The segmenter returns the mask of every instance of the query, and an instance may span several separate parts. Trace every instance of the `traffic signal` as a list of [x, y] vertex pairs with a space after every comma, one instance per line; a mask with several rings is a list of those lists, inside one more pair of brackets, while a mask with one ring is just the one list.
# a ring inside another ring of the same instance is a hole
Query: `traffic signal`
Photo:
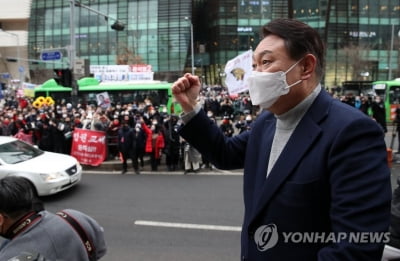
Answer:
[[72, 73], [70, 69], [54, 69], [54, 79], [57, 83], [59, 85], [66, 87], [71, 87], [72, 85]]
[[124, 29], [124, 24], [121, 23], [117, 21], [111, 25], [111, 29], [118, 31], [123, 31]]

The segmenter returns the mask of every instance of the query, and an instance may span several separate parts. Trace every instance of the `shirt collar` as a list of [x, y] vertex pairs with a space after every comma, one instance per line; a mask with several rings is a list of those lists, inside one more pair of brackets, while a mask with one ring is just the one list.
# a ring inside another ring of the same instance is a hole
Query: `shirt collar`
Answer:
[[287, 130], [294, 129], [312, 104], [320, 92], [321, 90], [321, 86], [319, 83], [318, 86], [302, 101], [294, 107], [288, 111], [280, 115], [274, 115], [277, 119], [277, 129], [285, 129]]

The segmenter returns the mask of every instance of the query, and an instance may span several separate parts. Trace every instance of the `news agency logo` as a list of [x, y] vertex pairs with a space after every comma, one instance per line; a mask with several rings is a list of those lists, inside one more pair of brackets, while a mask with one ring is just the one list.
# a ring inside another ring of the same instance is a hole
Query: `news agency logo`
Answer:
[[274, 247], [277, 244], [280, 234], [283, 238], [283, 243], [287, 243], [302, 244], [302, 243], [329, 244], [339, 243], [343, 241], [356, 244], [369, 243], [389, 243], [390, 239], [390, 232], [319, 232], [285, 232], [279, 233], [276, 224], [270, 223], [271, 224], [259, 226], [254, 235], [254, 240], [259, 251], [263, 252]]
[[271, 223], [271, 224], [260, 226], [256, 231], [254, 237], [255, 242], [257, 246], [257, 249], [262, 252], [267, 250], [273, 247], [277, 244], [279, 238], [278, 233], [277, 227], [275, 224]]

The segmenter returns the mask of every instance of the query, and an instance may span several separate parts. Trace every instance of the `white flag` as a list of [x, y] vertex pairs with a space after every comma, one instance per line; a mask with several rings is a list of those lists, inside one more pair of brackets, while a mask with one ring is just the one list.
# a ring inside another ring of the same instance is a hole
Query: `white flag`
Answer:
[[225, 67], [225, 71], [226, 77], [225, 82], [228, 88], [229, 94], [237, 94], [248, 90], [247, 78], [251, 74], [252, 70], [252, 49], [242, 54], [227, 62]]

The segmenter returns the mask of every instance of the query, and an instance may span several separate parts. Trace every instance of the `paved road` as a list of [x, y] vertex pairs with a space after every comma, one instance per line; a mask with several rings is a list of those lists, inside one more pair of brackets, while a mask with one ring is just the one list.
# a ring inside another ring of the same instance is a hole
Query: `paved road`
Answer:
[[82, 210], [92, 216], [104, 226], [109, 249], [109, 253], [104, 260], [132, 261], [130, 260], [153, 261], [158, 260], [225, 261], [238, 260], [240, 256], [240, 227], [243, 213], [242, 192], [242, 177], [224, 175], [220, 176], [204, 175], [168, 175], [164, 174], [144, 175], [118, 175], [110, 174], [98, 175], [84, 174], [82, 182], [75, 188], [55, 196], [44, 198], [47, 209], [55, 211], [65, 208], [72, 208]]

